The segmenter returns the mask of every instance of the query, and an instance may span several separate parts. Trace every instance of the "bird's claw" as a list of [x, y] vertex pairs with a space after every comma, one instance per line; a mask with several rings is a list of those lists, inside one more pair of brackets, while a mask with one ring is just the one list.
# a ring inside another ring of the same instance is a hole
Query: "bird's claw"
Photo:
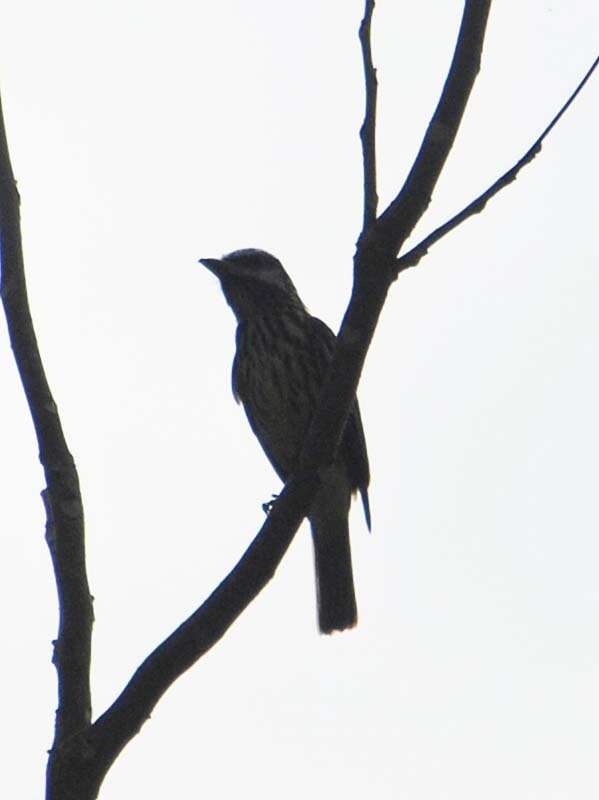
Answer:
[[270, 500], [262, 504], [262, 508], [265, 514], [268, 514], [272, 509], [275, 503], [278, 498], [278, 494], [272, 494]]

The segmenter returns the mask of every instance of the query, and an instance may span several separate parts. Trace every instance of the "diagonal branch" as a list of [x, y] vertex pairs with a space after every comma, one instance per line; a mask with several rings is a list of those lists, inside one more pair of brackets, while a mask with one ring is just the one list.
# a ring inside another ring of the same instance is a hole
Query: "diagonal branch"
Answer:
[[[361, 240], [356, 257], [354, 288], [327, 383], [302, 453], [301, 474], [290, 480], [260, 533], [238, 565], [205, 603], [144, 661], [118, 699], [93, 725], [89, 727], [89, 646], [91, 631], [91, 605], [84, 568], [83, 515], [75, 468], [64, 439], [55, 406], [46, 382], [27, 306], [18, 223], [18, 199], [4, 141], [3, 147], [2, 222], [3, 293], [16, 358], [33, 416], [47, 479], [48, 537], [55, 567], [61, 607], [61, 630], [56, 654], [61, 691], [59, 735], [49, 763], [49, 797], [94, 797], [110, 764], [147, 718], [155, 705], [174, 680], [219, 640], [240, 613], [270, 579], [306, 513], [318, 488], [318, 468], [329, 461], [340, 437], [364, 359], [390, 284], [396, 251], [390, 243], [401, 240], [405, 225], [387, 236], [405, 202], [406, 187], [379, 223], [372, 221], [376, 213], [374, 130], [375, 111], [370, 50], [370, 24], [374, 3], [366, 0], [365, 23], [362, 31], [366, 76], [372, 86], [367, 90], [366, 137], [367, 166], [365, 172], [367, 232], [376, 234], [369, 241]], [[429, 149], [436, 152], [435, 168], [439, 173], [445, 158], [438, 155], [439, 124], [457, 127], [470, 89], [464, 91], [463, 73], [474, 81], [487, 14], [476, 11], [481, 3], [468, 2], [466, 6], [454, 66], [410, 179], [416, 181], [419, 164], [426, 167], [425, 193], [432, 189]], [[458, 106], [458, 115], [452, 114], [451, 104]], [[423, 212], [427, 203], [420, 202], [418, 208]]]
[[1, 268], [0, 291], [5, 311], [11, 345], [32, 417], [47, 485], [43, 496], [47, 513], [47, 538], [52, 558], [59, 597], [60, 617], [58, 638], [55, 644], [54, 659], [58, 675], [59, 704], [58, 708], [55, 745], [88, 725], [91, 715], [89, 672], [91, 652], [92, 607], [85, 567], [83, 511], [76, 468], [66, 443], [57, 410], [43, 368], [28, 304], [20, 229], [19, 197], [10, 161], [2, 111], [0, 102], [0, 254]]
[[95, 752], [101, 779], [121, 750], [139, 730], [160, 698], [177, 678], [218, 642], [232, 624], [272, 578], [310, 506], [319, 484], [318, 477], [313, 474], [294, 477], [289, 480], [256, 537], [236, 566], [201, 606], [146, 658], [112, 706], [92, 725], [88, 741]]
[[[403, 243], [428, 206], [431, 194], [453, 143], [478, 70], [490, 4], [490, 0], [466, 0], [454, 56], [441, 97], [431, 120], [416, 160], [401, 191], [383, 214], [361, 232], [354, 260], [354, 281], [351, 298], [339, 332], [335, 352], [316, 412], [303, 448], [301, 463], [304, 469], [316, 469], [327, 461], [338, 445], [351, 403], [356, 392], [363, 365], [389, 288], [394, 278], [396, 256]], [[365, 0], [366, 4], [365, 19], [369, 20], [369, 0]], [[364, 35], [371, 30], [368, 24]]]
[[359, 29], [359, 36], [362, 54], [365, 82], [365, 116], [360, 131], [360, 137], [362, 146], [364, 179], [364, 202], [363, 225], [364, 230], [375, 220], [378, 207], [377, 184], [376, 149], [376, 110], [378, 82], [372, 57], [371, 38], [371, 24], [375, 4], [374, 0], [366, 0], [364, 16]]
[[474, 82], [479, 71], [483, 42], [491, 0], [466, 0], [455, 51], [440, 99], [429, 124], [418, 154], [402, 189], [377, 221], [365, 233], [368, 239], [374, 238], [378, 247], [397, 255], [402, 245], [426, 210], [430, 202], [433, 191], [457, 134]]
[[[356, 252], [352, 297], [341, 328], [332, 365], [302, 452], [300, 472], [290, 479], [261, 530], [235, 568], [202, 605], [145, 659], [114, 703], [89, 727], [89, 711], [73, 723], [70, 715], [68, 732], [84, 731], [83, 735], [62, 739], [52, 753], [54, 785], [49, 797], [71, 800], [95, 797], [105, 774], [122, 749], [138, 731], [164, 693], [178, 677], [214, 645], [272, 577], [318, 490], [318, 469], [330, 460], [342, 433], [349, 408], [355, 394], [363, 363], [390, 285], [396, 275], [397, 252], [430, 202], [430, 197], [457, 132], [478, 69], [490, 0], [467, 0], [454, 58], [438, 105], [406, 183], [384, 214], [377, 221], [374, 133], [376, 91], [367, 88], [366, 128], [372, 135], [365, 146], [365, 227]], [[54, 558], [61, 604], [61, 635], [76, 606], [73, 599], [81, 603], [79, 637], [68, 640], [75, 658], [80, 654], [77, 643], [82, 642], [81, 664], [89, 670], [89, 635], [91, 631], [91, 606], [83, 562], [83, 518], [75, 468], [64, 442], [56, 409], [45, 380], [27, 307], [18, 228], [18, 200], [4, 139], [0, 135], [0, 162], [2, 229], [2, 288], [16, 357], [33, 414], [48, 483], [48, 534]], [[367, 0], [361, 35], [366, 81], [375, 77], [370, 54], [370, 22], [375, 2]], [[64, 675], [66, 688], [70, 687], [70, 664], [58, 657], [59, 679]], [[31, 377], [27, 366], [31, 351], [37, 360]], [[24, 331], [28, 331], [25, 344], [19, 340]], [[75, 708], [90, 708], [81, 702]]]
[[599, 63], [599, 56], [592, 65], [569, 98], [542, 133], [519, 161], [499, 178], [484, 192], [448, 221], [436, 229], [418, 244], [398, 259], [395, 266], [396, 277], [401, 271], [418, 264], [432, 246], [468, 218], [482, 211], [490, 199], [500, 191], [514, 181], [522, 168], [532, 161], [541, 150], [543, 141], [555, 126], [580, 92], [589, 79]]

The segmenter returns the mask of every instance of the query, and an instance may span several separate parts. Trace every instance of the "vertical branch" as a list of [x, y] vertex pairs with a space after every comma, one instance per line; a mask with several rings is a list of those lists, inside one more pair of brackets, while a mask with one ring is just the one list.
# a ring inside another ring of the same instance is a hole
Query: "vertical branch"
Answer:
[[66, 444], [57, 409], [47, 382], [29, 309], [24, 269], [20, 225], [19, 197], [10, 160], [0, 100], [0, 293], [4, 306], [11, 345], [33, 421], [47, 486], [43, 496], [47, 517], [47, 540], [52, 558], [57, 586], [60, 613], [59, 632], [53, 659], [57, 669], [59, 702], [57, 713], [55, 746], [59, 745], [68, 737], [89, 725], [91, 714], [89, 676], [91, 652], [92, 606], [85, 566], [83, 510], [76, 467]]
[[364, 16], [359, 29], [359, 33], [363, 62], [365, 82], [365, 116], [360, 132], [363, 156], [364, 186], [364, 200], [363, 231], [376, 219], [378, 202], [377, 189], [376, 158], [376, 123], [377, 81], [376, 70], [373, 64], [371, 45], [371, 23], [375, 4], [375, 0], [366, 0]]

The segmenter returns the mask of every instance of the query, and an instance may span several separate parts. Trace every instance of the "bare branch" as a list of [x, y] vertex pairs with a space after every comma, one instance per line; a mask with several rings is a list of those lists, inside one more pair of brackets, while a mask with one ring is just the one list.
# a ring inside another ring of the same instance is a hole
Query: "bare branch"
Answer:
[[91, 713], [89, 674], [91, 651], [92, 605], [85, 568], [83, 511], [76, 468], [64, 437], [57, 409], [45, 376], [29, 309], [24, 271], [20, 226], [19, 197], [10, 161], [2, 111], [0, 102], [0, 247], [1, 270], [0, 291], [3, 301], [12, 348], [32, 417], [47, 485], [44, 497], [48, 517], [47, 532], [57, 585], [60, 610], [59, 632], [54, 654], [58, 677], [59, 701], [55, 745], [89, 724]]
[[375, 4], [374, 0], [366, 0], [364, 16], [359, 29], [359, 33], [363, 62], [365, 82], [365, 117], [360, 132], [363, 156], [364, 182], [364, 200], [363, 231], [376, 219], [378, 203], [377, 188], [376, 143], [376, 114], [377, 92], [378, 88], [376, 70], [373, 64], [371, 44], [371, 25]]
[[591, 76], [599, 63], [598, 57], [568, 99], [543, 132], [519, 161], [499, 178], [484, 192], [453, 217], [435, 230], [413, 248], [396, 261], [396, 277], [401, 271], [418, 264], [432, 246], [469, 217], [481, 212], [492, 197], [515, 180], [520, 170], [534, 159], [541, 150], [543, 141], [554, 127], [582, 89]]
[[353, 294], [341, 327], [331, 368], [302, 451], [299, 472], [289, 480], [260, 531], [238, 564], [201, 606], [146, 658], [113, 704], [89, 726], [89, 667], [92, 612], [84, 565], [83, 513], [76, 470], [65, 443], [55, 406], [43, 372], [27, 304], [19, 230], [18, 200], [4, 135], [0, 130], [0, 200], [2, 244], [2, 293], [16, 359], [31, 408], [47, 480], [47, 536], [54, 563], [61, 609], [61, 627], [56, 655], [61, 695], [59, 714], [63, 714], [49, 766], [54, 788], [48, 798], [87, 800], [95, 796], [111, 764], [144, 723], [161, 697], [176, 679], [215, 644], [273, 576], [319, 487], [318, 470], [331, 460], [339, 442], [369, 346], [390, 285], [397, 273], [397, 252], [430, 202], [430, 197], [456, 135], [479, 65], [490, 0], [467, 0], [453, 61], [438, 105], [406, 183], [384, 214], [377, 220], [375, 129], [376, 103], [376, 77], [370, 49], [370, 27], [375, 0], [367, 0], [360, 31], [366, 83], [366, 113], [361, 132], [364, 161], [364, 227], [355, 256]]
[[474, 82], [479, 70], [483, 41], [491, 0], [466, 0], [464, 11], [454, 55], [440, 99], [428, 127], [415, 162], [399, 194], [365, 234], [367, 239], [374, 238], [377, 249], [382, 247], [396, 256], [404, 242], [429, 205], [433, 191], [454, 141]]
[[[232, 624], [271, 579], [309, 508], [319, 484], [318, 476], [314, 474], [292, 477], [274, 504], [261, 530], [236, 566], [201, 606], [146, 658], [112, 706], [92, 725], [83, 742], [73, 740], [72, 747], [75, 753], [85, 748], [84, 773], [76, 776], [74, 797], [95, 797], [102, 781], [118, 754], [140, 729], [161, 697], [177, 678], [218, 642]], [[87, 783], [87, 793], [81, 793], [81, 780]], [[68, 763], [71, 754], [67, 747], [64, 758]]]
[[354, 282], [351, 299], [339, 332], [335, 352], [316, 412], [303, 448], [301, 461], [302, 469], [317, 469], [329, 459], [338, 445], [351, 402], [356, 392], [364, 361], [390, 285], [393, 280], [397, 252], [428, 205], [430, 196], [455, 137], [479, 66], [490, 0], [467, 0], [464, 11], [456, 48], [445, 86], [414, 165], [402, 190], [381, 217], [371, 223], [360, 236], [354, 261]]

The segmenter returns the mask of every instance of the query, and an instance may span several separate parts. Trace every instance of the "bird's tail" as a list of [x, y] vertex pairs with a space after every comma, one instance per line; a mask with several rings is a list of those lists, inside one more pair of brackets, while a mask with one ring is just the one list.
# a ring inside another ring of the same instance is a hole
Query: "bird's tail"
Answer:
[[330, 487], [323, 486], [311, 511], [310, 518], [314, 548], [318, 621], [320, 632], [327, 634], [356, 626], [357, 621], [357, 610], [354, 586], [348, 522], [350, 495], [349, 489], [345, 485], [342, 492], [330, 491]]

